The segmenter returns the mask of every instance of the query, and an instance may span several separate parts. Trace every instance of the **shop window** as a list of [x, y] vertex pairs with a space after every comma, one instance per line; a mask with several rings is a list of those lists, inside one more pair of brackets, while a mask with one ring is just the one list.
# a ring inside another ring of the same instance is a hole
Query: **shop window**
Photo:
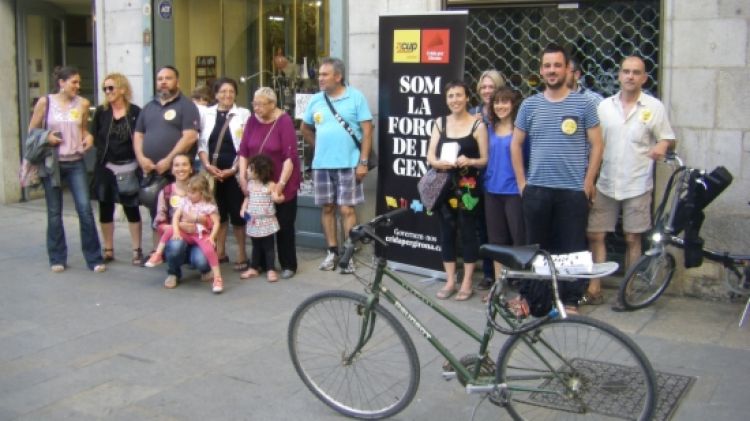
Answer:
[[[181, 72], [181, 85], [183, 92], [189, 92], [198, 85], [210, 83], [214, 76], [219, 77], [225, 75], [241, 81], [237, 103], [248, 107], [253, 91], [261, 86], [270, 86], [276, 91], [280, 105], [288, 111], [293, 112], [295, 92], [313, 91], [316, 85], [310, 78], [319, 59], [328, 55], [328, 22], [329, 0], [174, 0], [173, 47], [173, 62]], [[156, 56], [162, 58], [166, 57], [157, 50]]]

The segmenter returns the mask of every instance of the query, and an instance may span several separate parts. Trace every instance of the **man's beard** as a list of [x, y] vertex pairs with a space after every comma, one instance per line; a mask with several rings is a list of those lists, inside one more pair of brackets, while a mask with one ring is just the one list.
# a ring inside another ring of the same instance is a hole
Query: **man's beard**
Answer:
[[177, 94], [177, 89], [171, 90], [167, 89], [163, 89], [159, 91], [158, 95], [161, 100], [165, 100], [169, 99], [173, 97]]

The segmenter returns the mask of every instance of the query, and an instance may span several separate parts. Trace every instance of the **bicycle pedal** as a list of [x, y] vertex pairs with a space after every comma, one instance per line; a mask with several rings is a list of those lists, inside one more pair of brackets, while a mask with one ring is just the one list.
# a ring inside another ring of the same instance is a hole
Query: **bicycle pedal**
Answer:
[[445, 381], [449, 381], [455, 379], [457, 376], [456, 372], [451, 363], [447, 360], [446, 359], [442, 365], [442, 371], [441, 375]]

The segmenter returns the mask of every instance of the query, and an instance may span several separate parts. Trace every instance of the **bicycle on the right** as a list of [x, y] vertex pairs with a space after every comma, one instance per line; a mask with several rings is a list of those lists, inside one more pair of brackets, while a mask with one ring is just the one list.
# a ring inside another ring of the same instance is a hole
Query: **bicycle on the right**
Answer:
[[[650, 247], [627, 272], [619, 288], [618, 295], [619, 304], [626, 310], [636, 310], [650, 305], [667, 289], [675, 270], [675, 259], [671, 251], [675, 249], [684, 251], [684, 266], [688, 268], [700, 266], [704, 258], [722, 265], [725, 284], [730, 291], [739, 295], [750, 295], [750, 255], [742, 255], [705, 248], [700, 232], [705, 216], [702, 210], [731, 184], [733, 177], [727, 169], [721, 166], [708, 173], [704, 170], [688, 167], [676, 153], [670, 152], [665, 158], [665, 162], [674, 167], [661, 201], [654, 213], [654, 227], [649, 236]], [[750, 304], [749, 298], [739, 322], [741, 327], [747, 317]]]

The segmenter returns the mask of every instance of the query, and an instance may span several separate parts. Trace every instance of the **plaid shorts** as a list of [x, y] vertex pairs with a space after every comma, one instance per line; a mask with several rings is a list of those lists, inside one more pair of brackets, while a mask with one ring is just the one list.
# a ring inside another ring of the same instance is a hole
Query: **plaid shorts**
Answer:
[[363, 184], [356, 180], [355, 169], [352, 168], [348, 169], [323, 169], [313, 170], [314, 191], [315, 197], [315, 204], [320, 206], [334, 203], [340, 206], [354, 206], [365, 201], [364, 200]]

